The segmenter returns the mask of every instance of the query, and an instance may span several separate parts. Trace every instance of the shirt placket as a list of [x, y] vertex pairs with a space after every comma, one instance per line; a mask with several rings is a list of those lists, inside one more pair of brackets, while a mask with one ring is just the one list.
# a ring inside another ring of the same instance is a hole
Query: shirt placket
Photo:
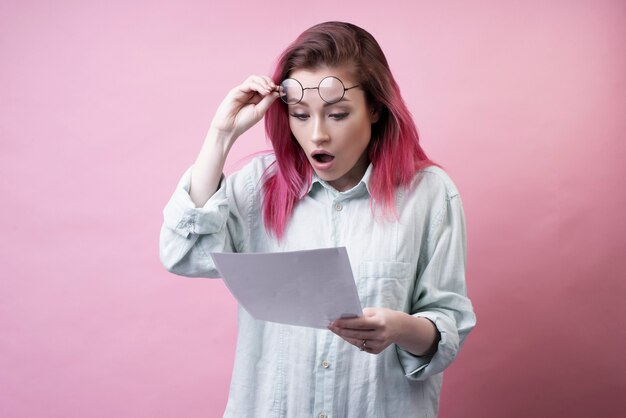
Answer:
[[314, 416], [320, 418], [329, 418], [333, 416], [332, 411], [334, 400], [336, 373], [335, 361], [336, 361], [335, 339], [330, 331], [319, 330], [320, 334], [318, 341], [319, 348], [317, 360], [316, 380], [315, 384], [316, 390], [315, 407]]
[[[315, 412], [314, 416], [321, 418], [331, 418], [333, 415], [332, 410], [336, 385], [336, 358], [337, 338], [329, 331], [320, 331], [321, 335], [318, 339], [318, 349], [316, 381]], [[345, 200], [340, 195], [332, 193], [331, 208], [331, 238], [332, 244], [336, 247], [343, 245], [342, 227], [345, 214]]]
[[343, 229], [342, 227], [345, 214], [345, 200], [340, 198], [340, 196], [336, 196], [332, 203], [331, 215], [332, 223], [332, 237], [333, 245], [336, 247], [344, 245], [344, 238], [342, 233]]

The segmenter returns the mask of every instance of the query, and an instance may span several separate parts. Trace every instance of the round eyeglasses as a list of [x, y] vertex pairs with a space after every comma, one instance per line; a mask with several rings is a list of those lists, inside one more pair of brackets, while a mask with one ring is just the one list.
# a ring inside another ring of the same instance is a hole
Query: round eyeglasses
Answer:
[[317, 89], [320, 97], [323, 101], [329, 104], [333, 104], [342, 100], [346, 91], [358, 87], [357, 85], [347, 88], [339, 78], [332, 76], [327, 76], [321, 80], [317, 87], [303, 87], [301, 83], [297, 80], [292, 78], [288, 78], [282, 81], [280, 85], [277, 89], [282, 100], [289, 105], [294, 105], [298, 103], [302, 100], [305, 90], [312, 89]]

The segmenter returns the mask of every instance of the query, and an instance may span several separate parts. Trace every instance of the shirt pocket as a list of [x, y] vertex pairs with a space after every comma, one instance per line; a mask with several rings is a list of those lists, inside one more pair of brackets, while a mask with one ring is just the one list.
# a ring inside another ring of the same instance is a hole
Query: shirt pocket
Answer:
[[360, 264], [359, 269], [358, 293], [363, 307], [381, 307], [396, 310], [405, 310], [405, 305], [407, 301], [411, 283], [410, 271], [411, 264], [403, 262], [375, 261], [365, 261]]

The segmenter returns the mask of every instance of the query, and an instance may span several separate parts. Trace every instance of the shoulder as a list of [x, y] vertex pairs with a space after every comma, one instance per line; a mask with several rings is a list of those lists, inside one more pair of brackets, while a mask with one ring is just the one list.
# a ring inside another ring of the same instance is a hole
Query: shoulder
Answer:
[[272, 153], [264, 153], [253, 156], [240, 170], [236, 172], [252, 177], [261, 177], [265, 171], [269, 169], [273, 165], [275, 161], [275, 155]]
[[245, 187], [249, 191], [251, 189], [259, 189], [266, 172], [271, 169], [275, 162], [275, 157], [273, 153], [269, 154], [269, 153], [255, 156], [240, 169], [226, 177], [237, 188]]
[[443, 213], [452, 205], [460, 205], [461, 201], [458, 189], [453, 181], [446, 171], [440, 167], [432, 165], [421, 169], [416, 172], [409, 186], [399, 189], [396, 197], [398, 206], [409, 212], [416, 214], [430, 214], [434, 216]]
[[434, 195], [440, 195], [444, 196], [448, 200], [460, 195], [458, 189], [453, 181], [446, 171], [438, 166], [432, 165], [417, 171], [412, 183], [412, 188], [424, 189]]
[[412, 216], [421, 219], [428, 219], [429, 233], [446, 221], [451, 222], [457, 221], [464, 222], [463, 205], [459, 192], [456, 185], [446, 171], [440, 167], [432, 165], [424, 168], [417, 171], [414, 177], [410, 187], [401, 201], [406, 211]]

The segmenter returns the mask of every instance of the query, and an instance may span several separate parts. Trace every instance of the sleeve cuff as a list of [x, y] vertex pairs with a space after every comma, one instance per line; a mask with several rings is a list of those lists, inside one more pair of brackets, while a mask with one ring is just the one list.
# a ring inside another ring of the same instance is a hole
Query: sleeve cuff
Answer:
[[196, 208], [189, 194], [189, 190], [191, 182], [191, 173], [192, 167], [189, 167], [182, 176], [172, 196], [163, 211], [165, 225], [179, 235], [186, 238], [191, 234], [210, 234], [218, 232], [224, 228], [228, 218], [228, 204], [225, 192], [225, 178], [222, 173], [218, 189], [215, 193], [205, 204], [202, 208]]
[[396, 346], [398, 357], [407, 378], [414, 380], [423, 380], [431, 376], [441, 372], [453, 361], [459, 350], [459, 337], [454, 326], [448, 317], [441, 313], [435, 312], [420, 312], [414, 315], [414, 316], [427, 318], [433, 322], [440, 334], [441, 338], [437, 347], [437, 351], [433, 355], [420, 357], [413, 354], [401, 348]]

